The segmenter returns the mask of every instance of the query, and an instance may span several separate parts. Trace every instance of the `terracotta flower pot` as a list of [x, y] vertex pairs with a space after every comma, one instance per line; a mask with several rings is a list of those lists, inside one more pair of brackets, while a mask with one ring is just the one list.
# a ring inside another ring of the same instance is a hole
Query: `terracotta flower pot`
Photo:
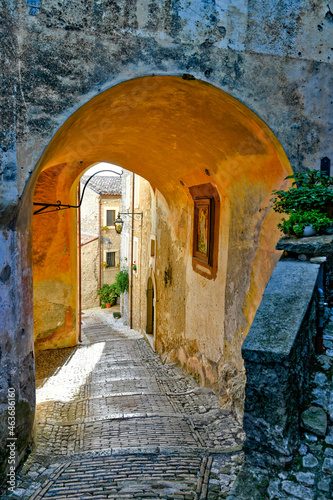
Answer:
[[105, 303], [106, 308], [110, 308], [111, 307], [111, 303]]

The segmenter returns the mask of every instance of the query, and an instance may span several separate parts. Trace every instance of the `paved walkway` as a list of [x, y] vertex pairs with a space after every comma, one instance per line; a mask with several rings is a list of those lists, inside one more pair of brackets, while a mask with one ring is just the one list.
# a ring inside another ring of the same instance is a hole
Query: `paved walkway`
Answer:
[[40, 352], [37, 357], [37, 447], [18, 473], [15, 494], [3, 495], [4, 499], [20, 498], [33, 500], [48, 499], [147, 499], [211, 500], [227, 497], [243, 461], [242, 445], [245, 435], [240, 425], [230, 411], [221, 409], [218, 398], [208, 388], [200, 388], [193, 378], [184, 375], [176, 365], [164, 365], [140, 334], [111, 321], [111, 314], [98, 310], [84, 316], [83, 341], [80, 347]]

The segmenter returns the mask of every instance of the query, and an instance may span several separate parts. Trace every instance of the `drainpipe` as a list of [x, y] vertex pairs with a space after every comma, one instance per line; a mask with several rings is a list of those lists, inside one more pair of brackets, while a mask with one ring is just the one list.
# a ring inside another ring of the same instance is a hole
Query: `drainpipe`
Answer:
[[130, 275], [130, 326], [131, 330], [133, 326], [133, 271], [132, 267], [133, 261], [133, 257], [134, 229], [134, 202], [135, 180], [135, 175], [133, 172], [132, 194], [132, 214], [131, 235], [131, 253], [130, 270], [131, 268]]
[[[81, 273], [81, 208], [79, 205], [78, 214], [78, 250], [79, 248], [78, 255], [78, 264], [79, 270], [78, 270], [79, 292], [79, 314], [78, 337], [78, 341], [81, 342], [81, 331], [82, 309], [82, 305], [81, 292], [82, 288]], [[80, 181], [77, 188], [77, 192], [78, 206], [80, 203]]]

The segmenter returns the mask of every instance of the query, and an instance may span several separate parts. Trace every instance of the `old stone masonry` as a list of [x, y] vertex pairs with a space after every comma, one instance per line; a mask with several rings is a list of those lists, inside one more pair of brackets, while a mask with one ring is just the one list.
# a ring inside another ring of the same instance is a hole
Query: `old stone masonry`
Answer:
[[329, 317], [323, 334], [325, 350], [323, 354], [316, 355], [311, 376], [311, 390], [300, 416], [300, 430], [301, 442], [299, 447], [295, 449], [291, 460], [284, 468], [270, 467], [263, 461], [256, 464], [248, 463], [240, 472], [227, 500], [328, 500], [333, 498], [333, 309], [325, 311]]
[[215, 499], [227, 497], [243, 461], [242, 444], [245, 437], [241, 426], [230, 411], [221, 409], [218, 399], [210, 389], [200, 388], [193, 378], [184, 375], [177, 366], [163, 364], [140, 334], [123, 326], [107, 324], [108, 318], [95, 310], [94, 314], [84, 316], [83, 343], [79, 347], [39, 352], [37, 356], [37, 447], [18, 471], [15, 492], [3, 492], [2, 499], [20, 498], [33, 500], [48, 499], [144, 499]]
[[312, 376], [312, 390], [305, 409], [301, 415], [300, 421], [302, 442], [289, 468], [283, 471], [276, 471], [275, 477], [269, 480], [265, 498], [286, 500], [295, 498], [305, 500], [327, 500], [333, 498], [333, 314], [331, 309], [331, 316], [324, 332], [324, 345], [326, 349], [323, 355], [317, 355]]

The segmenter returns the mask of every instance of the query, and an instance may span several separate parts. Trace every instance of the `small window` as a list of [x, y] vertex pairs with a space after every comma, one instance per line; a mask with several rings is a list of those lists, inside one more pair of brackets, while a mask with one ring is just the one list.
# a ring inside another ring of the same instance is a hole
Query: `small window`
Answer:
[[109, 226], [113, 225], [115, 220], [115, 210], [107, 210], [106, 213], [106, 225]]
[[155, 239], [152, 235], [151, 238], [151, 246], [150, 251], [151, 249], [150, 255], [151, 257], [155, 257]]
[[115, 267], [115, 252], [106, 252], [106, 258], [107, 266], [110, 267]]

